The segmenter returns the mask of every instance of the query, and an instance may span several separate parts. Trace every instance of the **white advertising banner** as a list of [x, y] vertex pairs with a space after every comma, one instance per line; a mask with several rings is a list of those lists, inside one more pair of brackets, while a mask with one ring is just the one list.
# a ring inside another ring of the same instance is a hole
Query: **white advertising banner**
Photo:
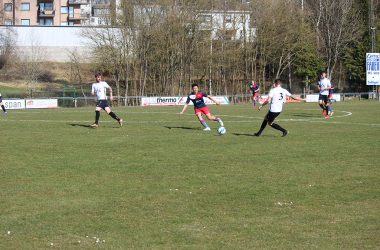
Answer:
[[13, 100], [3, 100], [3, 103], [6, 109], [12, 110], [13, 109], [25, 109], [25, 100], [23, 99], [15, 99]]
[[[306, 102], [319, 102], [319, 94], [314, 94], [312, 95], [306, 95]], [[333, 98], [332, 99], [338, 102], [339, 101], [341, 101], [340, 94], [333, 94]]]
[[[187, 96], [183, 96], [185, 97], [142, 97], [141, 104], [141, 106], [167, 106], [182, 105], [186, 104]], [[229, 100], [228, 100], [227, 96], [213, 96], [213, 98], [217, 100], [219, 102], [224, 105], [229, 104]], [[216, 104], [208, 98], [204, 96], [204, 100], [207, 105], [214, 104]], [[192, 102], [190, 102], [189, 105], [192, 105]]]
[[142, 97], [141, 104], [141, 106], [166, 106], [179, 105], [178, 103], [180, 99], [180, 97]]
[[369, 85], [380, 85], [380, 53], [367, 53], [366, 56], [366, 84]]
[[32, 109], [49, 108], [58, 108], [58, 100], [56, 99], [26, 99], [25, 101], [27, 110], [28, 109]]

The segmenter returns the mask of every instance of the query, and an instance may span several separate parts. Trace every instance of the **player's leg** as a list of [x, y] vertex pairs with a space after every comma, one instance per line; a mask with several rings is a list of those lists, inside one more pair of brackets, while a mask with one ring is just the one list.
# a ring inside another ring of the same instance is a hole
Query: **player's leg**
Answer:
[[276, 113], [271, 113], [271, 114], [268, 118], [268, 122], [269, 126], [270, 126], [275, 129], [280, 131], [284, 134], [282, 136], [284, 137], [285, 136], [289, 133], [288, 132], [287, 130], [283, 128], [279, 125], [275, 123], [274, 122], [275, 118], [280, 115], [280, 112]]
[[3, 103], [1, 101], [0, 104], [4, 114], [7, 114], [7, 112]]
[[210, 129], [206, 122], [203, 118], [202, 116], [202, 112], [200, 111], [196, 111], [196, 113], [195, 113], [199, 121], [202, 125], [204, 127], [204, 131], [209, 131]]
[[253, 105], [254, 106], [256, 106], [256, 103], [258, 99], [258, 93], [256, 92], [255, 91], [252, 97]]
[[329, 98], [328, 103], [329, 101], [329, 114], [328, 112], [329, 116], [332, 116], [334, 113], [332, 106], [332, 104], [333, 100]]
[[251, 97], [251, 98], [253, 106], [255, 106], [255, 99], [253, 94]]
[[332, 95], [329, 95], [327, 99], [328, 111], [328, 115], [331, 116], [334, 114], [332, 107]]
[[331, 109], [330, 104], [328, 100], [328, 96], [325, 96], [324, 102], [325, 108], [326, 106], [325, 111], [325, 118], [329, 118], [330, 111]]
[[326, 111], [326, 107], [325, 107], [322, 95], [320, 95], [319, 98], [319, 106], [321, 107], [322, 111], [322, 115], [325, 115]]
[[216, 116], [211, 115], [211, 113], [206, 113], [208, 114], [205, 114], [208, 119], [208, 120], [212, 120], [218, 122], [220, 126], [222, 126], [223, 128], [224, 124], [223, 121], [218, 117], [214, 117]]
[[263, 131], [267, 125], [268, 123], [268, 119], [270, 112], [268, 112], [265, 117], [258, 132], [254, 133], [255, 136], [260, 136]]
[[99, 107], [98, 103], [95, 109], [95, 122], [90, 126], [95, 128], [98, 127], [99, 123], [99, 122], [101, 107]]
[[119, 117], [113, 112], [111, 110], [109, 106], [106, 106], [108, 107], [104, 107], [106, 108], [104, 109], [108, 115], [109, 115], [118, 122], [121, 127], [123, 124], [123, 120]]

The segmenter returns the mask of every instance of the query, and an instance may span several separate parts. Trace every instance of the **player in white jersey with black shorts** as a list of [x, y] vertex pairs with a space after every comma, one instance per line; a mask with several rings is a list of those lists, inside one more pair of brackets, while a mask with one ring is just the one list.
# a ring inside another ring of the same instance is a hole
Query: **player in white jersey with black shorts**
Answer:
[[0, 105], [2, 109], [4, 114], [7, 114], [7, 110], [6, 110], [2, 100], [2, 96], [0, 92]]
[[123, 120], [117, 116], [114, 112], [112, 112], [108, 104], [107, 99], [106, 90], [108, 89], [110, 93], [110, 101], [112, 101], [113, 100], [112, 89], [105, 81], [102, 81], [102, 74], [98, 73], [95, 74], [96, 82], [92, 84], [92, 89], [91, 94], [97, 96], [97, 100], [95, 112], [96, 113], [95, 118], [95, 122], [91, 126], [91, 127], [96, 128], [99, 126], [99, 122], [100, 114], [101, 109], [105, 110], [109, 115], [119, 123], [120, 127], [123, 125]]
[[286, 101], [286, 97], [288, 96], [296, 100], [303, 100], [293, 96], [285, 89], [281, 87], [282, 82], [279, 78], [274, 81], [273, 87], [268, 94], [268, 98], [259, 108], [260, 111], [266, 104], [270, 104], [268, 113], [266, 115], [262, 123], [260, 130], [253, 135], [257, 136], [261, 136], [261, 135], [267, 124], [273, 128], [282, 132], [283, 137], [287, 135], [288, 131], [277, 124], [273, 122], [277, 116], [279, 116], [283, 109], [283, 105]]
[[327, 77], [327, 73], [323, 71], [321, 74], [320, 79], [318, 83], [319, 93], [319, 105], [322, 109], [322, 115], [325, 115], [325, 118], [329, 118], [329, 116], [333, 114], [330, 104], [329, 97], [330, 89], [332, 88], [330, 80]]

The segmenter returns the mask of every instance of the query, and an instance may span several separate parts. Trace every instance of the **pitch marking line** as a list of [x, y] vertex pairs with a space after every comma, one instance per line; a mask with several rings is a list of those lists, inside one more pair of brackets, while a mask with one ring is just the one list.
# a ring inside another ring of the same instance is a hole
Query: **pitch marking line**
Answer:
[[[300, 122], [321, 123], [343, 124], [348, 125], [356, 125], [371, 126], [380, 127], [380, 124], [362, 123], [355, 123], [335, 121], [330, 121], [333, 119], [351, 116], [353, 112], [345, 111], [334, 111], [339, 112], [345, 113], [342, 115], [336, 115], [327, 120], [324, 118], [293, 118], [277, 119], [280, 121]], [[9, 119], [0, 119], [0, 122], [30, 122], [53, 123], [86, 123], [90, 124], [94, 121], [72, 120], [44, 120], [40, 119], [36, 120], [30, 119], [22, 119], [18, 120], [14, 119]], [[229, 115], [218, 115], [221, 117], [238, 118], [242, 118], [247, 120], [235, 121], [226, 121], [229, 123], [249, 123], [253, 120], [261, 120], [264, 118], [260, 117], [239, 116]], [[145, 121], [132, 121], [126, 120], [126, 124], [133, 124], [164, 123], [178, 123], [178, 120], [171, 121], [167, 120]], [[168, 112], [164, 112], [131, 112], [126, 114], [169, 114], [178, 115], [178, 113]], [[115, 121], [111, 120], [104, 120], [100, 123], [115, 123]], [[182, 122], [198, 123], [198, 121], [184, 121]], [[184, 114], [184, 116], [195, 116], [192, 114]], [[303, 109], [306, 110], [317, 110], [315, 109]]]

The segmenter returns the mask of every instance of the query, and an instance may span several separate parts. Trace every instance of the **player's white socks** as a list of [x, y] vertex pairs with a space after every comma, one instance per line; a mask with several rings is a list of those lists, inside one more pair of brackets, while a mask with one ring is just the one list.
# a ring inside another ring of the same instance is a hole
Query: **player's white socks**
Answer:
[[206, 128], [208, 128], [209, 127], [205, 121], [206, 120], [200, 120], [200, 123]]
[[219, 118], [215, 118], [215, 121], [218, 122], [221, 127], [224, 127], [224, 125], [223, 121]]

